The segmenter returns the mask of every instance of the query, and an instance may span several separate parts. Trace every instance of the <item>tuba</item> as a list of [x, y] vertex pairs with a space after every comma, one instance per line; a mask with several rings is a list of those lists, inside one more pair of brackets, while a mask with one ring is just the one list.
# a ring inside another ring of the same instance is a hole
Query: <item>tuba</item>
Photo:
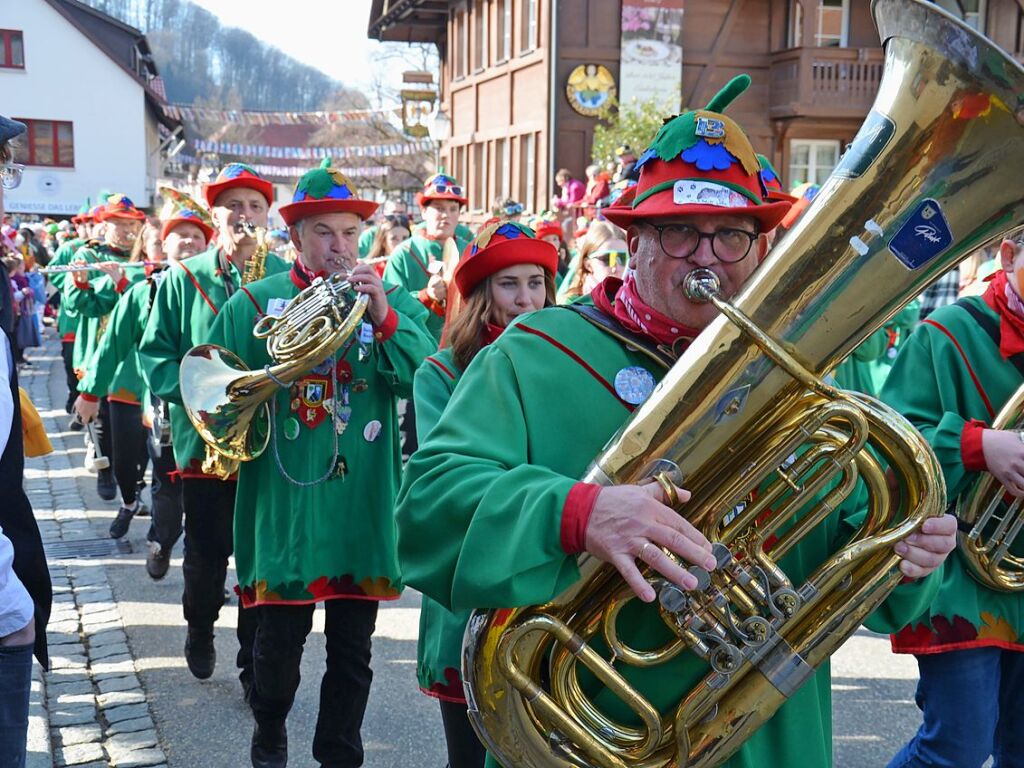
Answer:
[[326, 279], [318, 277], [287, 304], [280, 315], [263, 315], [252, 330], [255, 337], [267, 340], [267, 350], [274, 364], [252, 372], [234, 353], [217, 345], [205, 344], [192, 347], [181, 362], [179, 377], [183, 404], [191, 422], [213, 454], [230, 475], [237, 470], [238, 463], [255, 459], [266, 449], [270, 434], [268, 401], [283, 387], [287, 387], [311, 371], [341, 347], [361, 323], [368, 301], [365, 294], [354, 295], [345, 275], [335, 274]]
[[[474, 613], [467, 626], [462, 660], [471, 721], [489, 750], [505, 767], [704, 768], [720, 765], [740, 748], [885, 599], [902, 578], [893, 546], [945, 509], [944, 479], [930, 446], [906, 420], [873, 398], [834, 389], [822, 379], [832, 368], [927, 286], [970, 253], [1024, 221], [1024, 197], [1017, 177], [1024, 161], [1024, 69], [986, 39], [925, 0], [874, 0], [872, 11], [887, 53], [880, 88], [870, 115], [812, 205], [732, 300], [721, 297], [713, 274], [694, 273], [687, 289], [692, 299], [712, 301], [720, 311], [589, 467], [582, 480], [607, 485], [664, 479], [667, 468], [693, 495], [679, 511], [711, 541], [719, 567], [710, 573], [691, 567], [702, 587], [687, 593], [645, 569], [658, 597], [652, 606], [641, 607], [614, 567], [584, 555], [580, 560], [581, 580], [546, 604]], [[786, 574], [787, 553], [813, 533], [861, 482], [867, 491], [867, 514], [845, 545], [821, 562], [800, 565], [800, 579]], [[630, 611], [656, 610], [665, 626], [662, 644], [631, 642]], [[629, 680], [658, 674], [679, 684], [679, 698], [655, 706]]]
[[[958, 546], [970, 573], [983, 585], [1000, 592], [1016, 592], [1024, 589], [1024, 559], [1018, 551], [1011, 551], [1024, 525], [1024, 497], [1007, 497], [1006, 489], [987, 471], [971, 487], [961, 498], [957, 507], [957, 518], [967, 527], [958, 534]], [[1024, 427], [1024, 385], [1004, 406], [996, 417], [991, 428], [998, 430], [1020, 430]]]

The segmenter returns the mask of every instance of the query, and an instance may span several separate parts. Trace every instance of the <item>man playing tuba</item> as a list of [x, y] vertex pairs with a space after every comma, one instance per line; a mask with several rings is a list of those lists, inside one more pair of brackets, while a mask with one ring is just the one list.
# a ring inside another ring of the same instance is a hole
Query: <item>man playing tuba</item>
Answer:
[[[882, 399], [905, 415], [932, 445], [942, 467], [950, 500], [965, 495], [983, 472], [991, 473], [1010, 497], [1024, 497], [1024, 443], [1018, 430], [990, 428], [1003, 407], [1024, 384], [1024, 284], [1024, 232], [1018, 232], [1016, 238], [1003, 240], [998, 248], [1001, 265], [983, 296], [971, 296], [931, 312], [903, 346], [882, 391]], [[1024, 592], [995, 590], [973, 577], [963, 552], [959, 550], [948, 560], [937, 597], [892, 639], [894, 652], [916, 654], [921, 675], [915, 698], [925, 720], [917, 733], [891, 761], [890, 768], [956, 765], [963, 768], [978, 768], [994, 755], [996, 767], [1024, 765], [1024, 709], [1019, 705], [1024, 676]], [[1020, 557], [1020, 541], [1010, 551]]]
[[[369, 298], [364, 316], [352, 336], [326, 359], [309, 359], [310, 372], [276, 391], [270, 401], [269, 445], [260, 456], [240, 466], [235, 511], [235, 555], [243, 607], [259, 615], [253, 652], [254, 682], [249, 701], [256, 720], [251, 756], [256, 768], [287, 764], [286, 720], [299, 682], [299, 666], [317, 602], [326, 604], [327, 663], [321, 685], [320, 708], [312, 749], [314, 758], [324, 766], [362, 765], [363, 755], [360, 728], [372, 678], [369, 662], [378, 601], [398, 598], [402, 587], [397, 561], [393, 507], [401, 469], [396, 402], [411, 395], [413, 374], [435, 345], [425, 326], [427, 311], [410, 293], [383, 283], [372, 265], [358, 263], [358, 239], [364, 222], [376, 208], [376, 203], [356, 198], [347, 179], [326, 161], [300, 178], [292, 202], [280, 208], [299, 256], [289, 272], [254, 283], [230, 298], [218, 317], [211, 336], [257, 372], [274, 363], [265, 340], [254, 336], [254, 326], [268, 315], [280, 316], [279, 325], [286, 326], [289, 316], [282, 308], [317, 280], [345, 274], [355, 292]], [[325, 317], [308, 309], [294, 330], [301, 332]]]
[[[788, 211], [789, 203], [765, 201], [756, 155], [741, 128], [721, 112], [750, 81], [732, 81], [703, 111], [685, 113], [667, 122], [652, 147], [640, 157], [639, 185], [604, 215], [626, 231], [633, 274], [623, 280], [608, 277], [584, 302], [601, 313], [601, 326], [566, 308], [549, 308], [520, 318], [473, 360], [435, 428], [410, 460], [398, 502], [399, 550], [405, 581], [450, 608], [521, 606], [548, 602], [580, 579], [576, 556], [584, 551], [614, 566], [639, 598], [624, 609], [618, 625], [623, 641], [635, 648], [658, 648], [674, 639], [658, 612], [654, 588], [642, 575], [637, 561], [685, 590], [695, 589], [698, 580], [682, 566], [716, 567], [708, 540], [665, 502], [669, 487], [657, 483], [605, 487], [576, 480], [632, 411], [649, 397], [664, 374], [663, 350], [682, 351], [717, 314], [713, 305], [693, 303], [682, 290], [688, 274], [700, 268], [714, 271], [726, 297], [736, 294], [768, 251], [767, 235]], [[831, 766], [831, 707], [829, 674], [826, 666], [812, 676], [728, 762], [728, 766]], [[892, 629], [923, 608], [936, 589], [936, 579], [923, 579], [938, 567], [955, 544], [953, 519], [930, 519], [902, 554], [901, 571], [913, 582], [898, 588], [871, 619], [874, 629]], [[796, 544], [783, 561], [796, 584], [850, 535], [853, 510], [841, 510]], [[616, 664], [616, 670], [649, 701], [675, 707], [689, 687], [680, 675]], [[620, 700], [600, 699], [614, 720], [628, 719]], [[553, 396], [553, 388], [576, 395], [570, 402]]]

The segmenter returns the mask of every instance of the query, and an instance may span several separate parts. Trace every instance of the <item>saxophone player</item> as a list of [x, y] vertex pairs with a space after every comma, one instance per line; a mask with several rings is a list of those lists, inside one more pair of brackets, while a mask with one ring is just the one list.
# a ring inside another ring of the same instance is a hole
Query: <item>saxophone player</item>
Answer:
[[[1024, 445], [1018, 431], [989, 429], [1002, 407], [1024, 383], [1024, 231], [999, 245], [1000, 271], [996, 272], [983, 296], [971, 296], [935, 310], [917, 328], [900, 351], [882, 391], [882, 399], [905, 415], [931, 443], [940, 461], [951, 501], [968, 490], [981, 472], [990, 472], [1010, 496], [1024, 496]], [[1024, 595], [1019, 591], [996, 591], [973, 578], [960, 549], [947, 561], [938, 595], [922, 613], [891, 638], [895, 653], [915, 653], [921, 674], [915, 699], [923, 714], [923, 725], [888, 765], [893, 768], [955, 765], [959, 768], [979, 768], [992, 755], [998, 768], [1024, 765], [1024, 711], [1019, 704], [1024, 679]], [[1019, 545], [1010, 551], [1019, 556]]]
[[[288, 264], [272, 253], [261, 254], [245, 223], [265, 228], [273, 198], [273, 185], [244, 163], [230, 163], [222, 169], [214, 181], [203, 187], [217, 236], [211, 248], [170, 270], [158, 289], [139, 349], [140, 364], [153, 394], [170, 405], [175, 462], [181, 478], [185, 529], [183, 611], [188, 626], [184, 657], [193, 676], [203, 680], [213, 674], [215, 658], [213, 627], [223, 603], [227, 563], [232, 551], [232, 521], [236, 481], [209, 474], [203, 469], [204, 445], [183, 411], [178, 376], [179, 362], [193, 345], [208, 341], [211, 328], [218, 312], [242, 284], [242, 277], [251, 260], [263, 258], [266, 275], [288, 270]], [[239, 611], [238, 637], [240, 648], [237, 659], [243, 690], [247, 692], [251, 677], [251, 647], [254, 628], [251, 612]]]
[[398, 398], [411, 396], [414, 372], [435, 346], [426, 328], [427, 309], [408, 292], [383, 283], [372, 265], [358, 263], [358, 235], [377, 204], [354, 196], [351, 183], [327, 161], [300, 178], [292, 202], [280, 208], [299, 256], [290, 270], [246, 287], [226, 302], [213, 327], [212, 340], [236, 354], [253, 371], [274, 363], [265, 340], [254, 336], [254, 326], [267, 315], [281, 315], [284, 306], [317, 279], [341, 273], [368, 302], [359, 328], [332, 356], [308, 362], [317, 366], [289, 386], [278, 389], [270, 401], [270, 442], [264, 453], [240, 466], [235, 507], [235, 557], [244, 612], [259, 614], [253, 651], [254, 679], [249, 700], [256, 722], [250, 751], [255, 768], [283, 767], [287, 761], [286, 719], [297, 689], [303, 645], [311, 627], [316, 603], [324, 603], [327, 656], [312, 752], [319, 765], [356, 767], [364, 762], [360, 728], [369, 693], [371, 639], [380, 600], [397, 599], [402, 588], [396, 552], [393, 504], [401, 470], [396, 407]]
[[[649, 397], [668, 366], [666, 350], [680, 353], [717, 314], [713, 305], [692, 303], [682, 289], [687, 275], [698, 268], [713, 270], [728, 297], [742, 288], [768, 250], [767, 236], [789, 209], [789, 202], [765, 200], [757, 158], [742, 128], [721, 112], [750, 81], [737, 77], [701, 112], [689, 112], [669, 120], [640, 160], [639, 184], [604, 215], [626, 231], [632, 275], [606, 278], [583, 302], [599, 315], [599, 324], [568, 308], [548, 308], [519, 318], [471, 362], [439, 421], [409, 461], [398, 501], [399, 553], [405, 581], [452, 610], [543, 604], [579, 581], [577, 555], [584, 551], [615, 567], [638, 598], [620, 620], [621, 640], [634, 648], [659, 648], [675, 638], [658, 613], [654, 587], [642, 576], [638, 562], [687, 591], [697, 587], [695, 576], [678, 564], [715, 568], [709, 540], [666, 504], [670, 487], [652, 484], [603, 487], [576, 481], [632, 411]], [[832, 758], [830, 680], [824, 665], [725, 763], [732, 768], [762, 766], [830, 767]], [[931, 519], [903, 555], [900, 570], [914, 582], [897, 588], [872, 618], [874, 628], [894, 629], [924, 607], [938, 585], [932, 574], [955, 544], [955, 525], [951, 519]], [[812, 536], [797, 543], [784, 564], [796, 584], [846, 540], [855, 510], [839, 509]], [[690, 687], [678, 675], [618, 664], [615, 669], [650, 702], [678, 702]], [[620, 700], [601, 699], [612, 719], [635, 724]], [[552, 386], [574, 398], [552, 397]]]

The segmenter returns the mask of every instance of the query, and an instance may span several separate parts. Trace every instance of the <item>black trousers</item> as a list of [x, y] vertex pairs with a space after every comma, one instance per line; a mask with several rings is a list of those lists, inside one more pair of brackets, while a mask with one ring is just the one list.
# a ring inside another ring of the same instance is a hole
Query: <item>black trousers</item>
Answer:
[[73, 405], [78, 396], [78, 378], [74, 370], [73, 361], [74, 340], [71, 341], [62, 341], [62, 347], [61, 351], [68, 391], [68, 397], [66, 407], [67, 413], [71, 414], [73, 411]]
[[112, 444], [111, 466], [124, 504], [130, 507], [136, 500], [139, 489], [143, 482], [148, 460], [147, 443], [147, 431], [142, 421], [141, 405], [114, 401], [109, 401], [110, 429]]
[[[371, 658], [371, 637], [375, 627], [378, 605], [376, 601], [336, 599], [325, 601], [326, 669], [321, 682], [319, 711], [313, 743], [313, 757], [326, 768], [355, 768], [363, 764], [364, 754], [360, 731], [372, 681]], [[311, 629], [315, 605], [258, 605], [259, 618], [254, 649], [254, 683], [250, 702], [257, 724], [268, 725], [282, 723], [290, 711], [300, 679], [300, 664], [305, 640]]]
[[448, 768], [483, 768], [485, 761], [486, 751], [469, 721], [468, 714], [468, 706], [464, 704], [439, 700], [448, 754]]
[[106, 397], [101, 397], [99, 402], [98, 417], [93, 430], [97, 443], [98, 452], [107, 457], [110, 463], [110, 468], [113, 472], [114, 459], [113, 458], [113, 444], [111, 418], [110, 404]]
[[[181, 478], [185, 522], [184, 526], [185, 536], [183, 566], [184, 589], [182, 601], [184, 617], [190, 629], [211, 632], [224, 602], [224, 591], [228, 559], [233, 552], [233, 517], [236, 482], [203, 478]], [[253, 645], [258, 617], [256, 610], [240, 608], [237, 632], [239, 648], [235, 663], [241, 671], [240, 678], [246, 684], [252, 675]]]
[[406, 401], [406, 408], [400, 423], [399, 428], [402, 439], [402, 446], [401, 450], [404, 457], [410, 456], [418, 449], [418, 439], [416, 430], [414, 401], [410, 399]]
[[184, 512], [182, 491], [183, 481], [179, 478], [171, 476], [176, 470], [172, 447], [164, 446], [158, 455], [147, 435], [146, 446], [152, 465], [152, 480], [151, 491], [153, 504], [151, 525], [147, 540], [156, 542], [165, 550], [170, 550], [179, 539], [183, 530], [183, 516]]

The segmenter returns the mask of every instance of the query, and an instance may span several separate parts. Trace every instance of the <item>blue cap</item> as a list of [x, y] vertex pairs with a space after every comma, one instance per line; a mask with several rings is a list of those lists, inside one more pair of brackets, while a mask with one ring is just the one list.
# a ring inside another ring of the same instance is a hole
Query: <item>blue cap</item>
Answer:
[[0, 143], [6, 142], [26, 132], [27, 126], [23, 123], [0, 115]]

